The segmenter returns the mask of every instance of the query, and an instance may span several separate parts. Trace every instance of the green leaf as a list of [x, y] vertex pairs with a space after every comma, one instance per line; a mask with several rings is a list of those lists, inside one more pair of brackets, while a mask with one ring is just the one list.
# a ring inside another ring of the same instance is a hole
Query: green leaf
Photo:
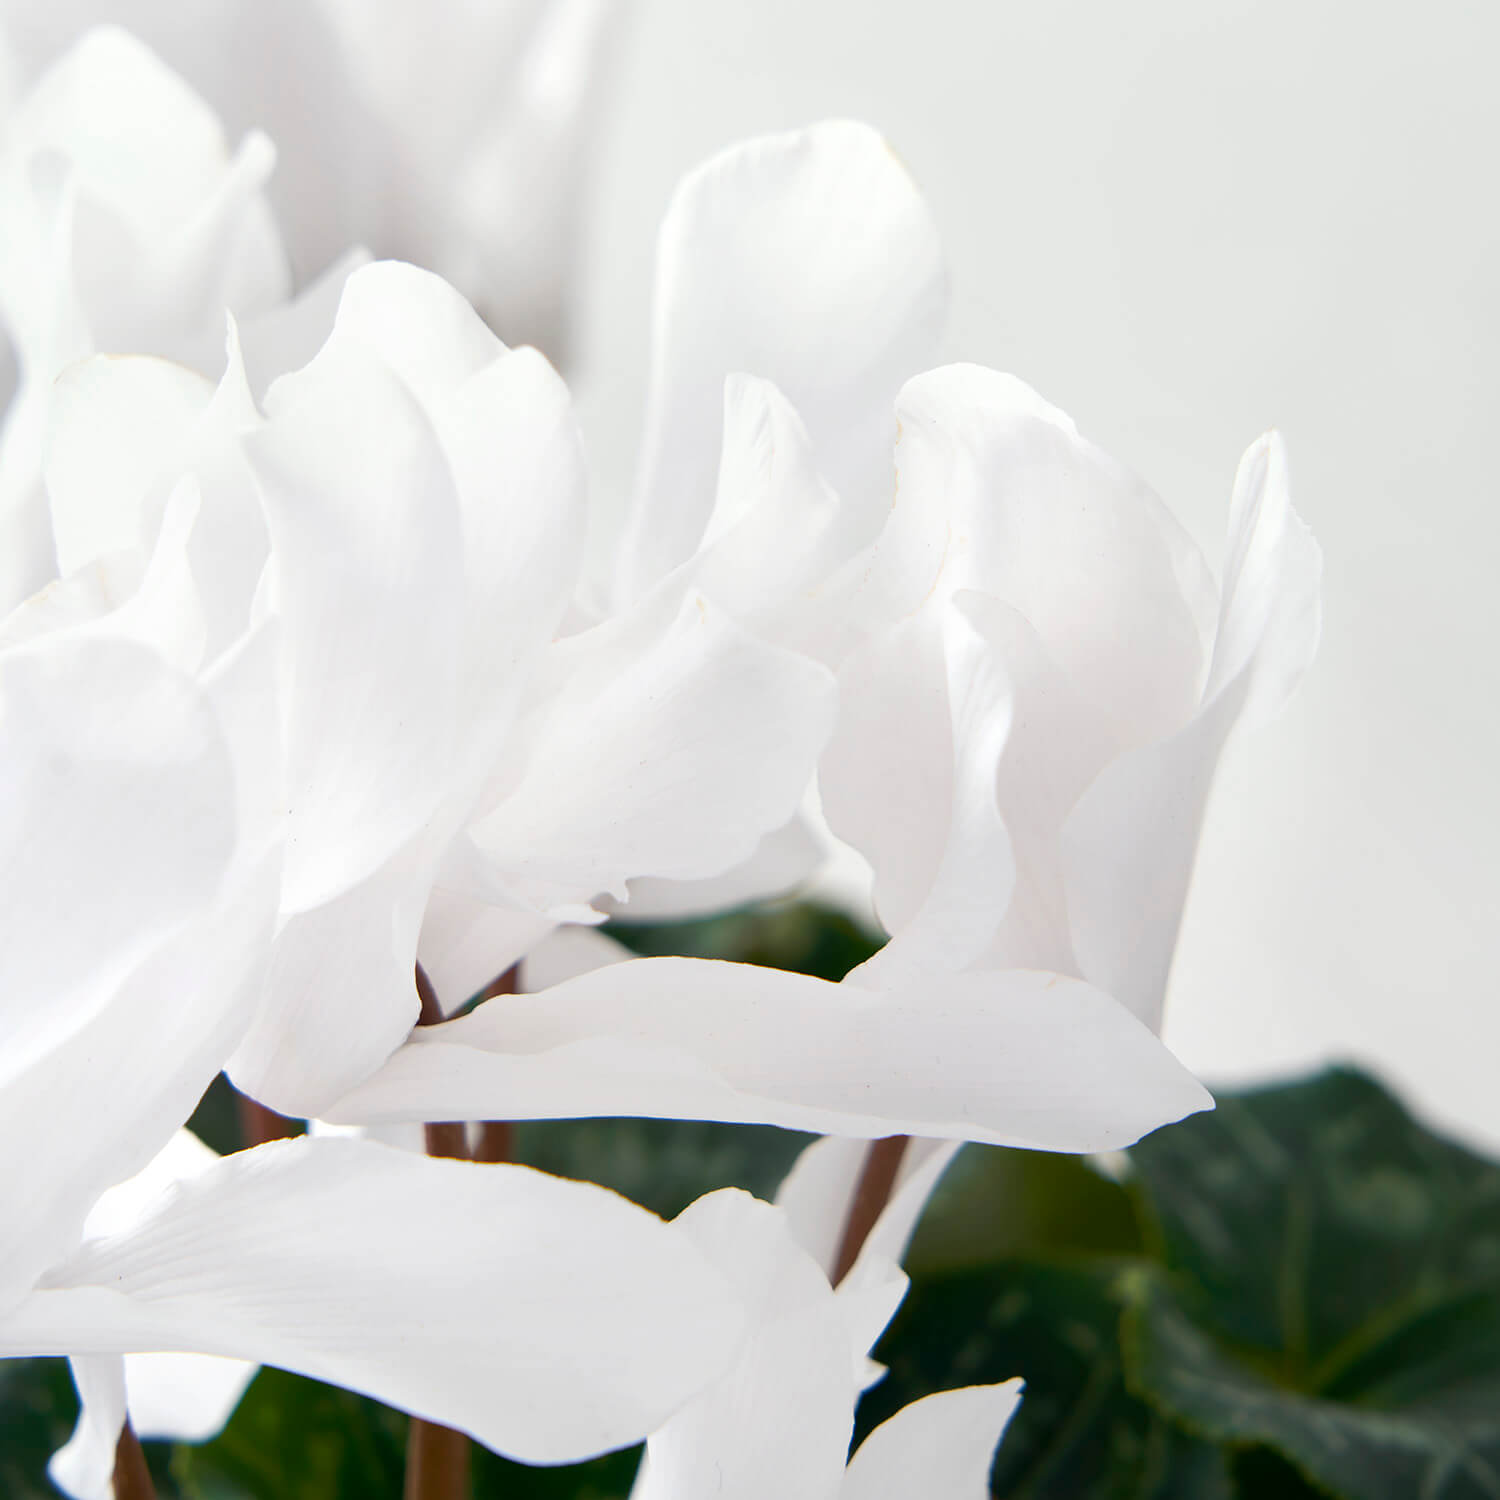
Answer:
[[8, 1359], [0, 1361], [0, 1492], [10, 1500], [30, 1500], [35, 1497], [57, 1500], [58, 1493], [45, 1475], [49, 1456], [70, 1437], [79, 1405], [65, 1359]]
[[622, 1118], [519, 1122], [513, 1132], [513, 1159], [555, 1175], [599, 1183], [666, 1217], [673, 1217], [702, 1194], [727, 1186], [741, 1187], [763, 1198], [771, 1198], [795, 1158], [814, 1136], [768, 1127]]
[[1078, 1156], [970, 1144], [964, 1147], [945, 1174], [924, 1213], [904, 1263], [913, 1276], [983, 1265], [1020, 1256], [1036, 1257], [1052, 1251], [1122, 1254], [1140, 1250], [1140, 1238], [1129, 1194], [1119, 1184], [1101, 1175]]
[[890, 1373], [861, 1403], [858, 1427], [862, 1435], [908, 1402], [937, 1390], [1024, 1376], [1026, 1394], [1001, 1443], [993, 1478], [994, 1494], [1002, 1500], [1230, 1500], [1228, 1463], [1217, 1448], [1189, 1437], [1126, 1390], [1117, 1336], [1119, 1309], [1112, 1290], [1119, 1263], [1101, 1259], [1068, 1265], [1018, 1261], [918, 1279], [877, 1352]]
[[476, 1448], [473, 1476], [473, 1500], [627, 1500], [639, 1465], [640, 1448], [636, 1447], [599, 1458], [586, 1464], [553, 1468], [535, 1468], [522, 1466]]
[[359, 1500], [402, 1493], [406, 1418], [381, 1404], [352, 1393], [277, 1370], [265, 1369], [257, 1375], [222, 1435], [202, 1446], [176, 1448], [172, 1472], [188, 1500]]
[[1339, 1069], [1312, 1080], [1220, 1100], [1218, 1110], [1159, 1132], [1131, 1151], [1165, 1271], [1141, 1266], [1121, 1283], [1129, 1308], [1123, 1328], [1130, 1385], [1168, 1414], [1214, 1441], [1272, 1448], [1327, 1492], [1354, 1500], [1456, 1500], [1500, 1496], [1500, 1168], [1425, 1130], [1370, 1079]]
[[613, 922], [604, 930], [640, 956], [674, 955], [715, 958], [788, 970], [835, 981], [877, 952], [884, 940], [859, 926], [843, 913], [812, 902], [756, 906], [708, 918], [668, 923]]

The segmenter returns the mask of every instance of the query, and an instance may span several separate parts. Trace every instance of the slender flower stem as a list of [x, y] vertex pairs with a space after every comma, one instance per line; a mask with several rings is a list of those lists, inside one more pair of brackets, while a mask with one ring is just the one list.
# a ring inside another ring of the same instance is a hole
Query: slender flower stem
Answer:
[[849, 1210], [835, 1263], [832, 1281], [836, 1287], [852, 1268], [865, 1242], [892, 1194], [909, 1139], [904, 1134], [874, 1141], [869, 1146], [862, 1171]]
[[156, 1500], [156, 1491], [140, 1443], [127, 1418], [117, 1444], [113, 1474], [113, 1493], [116, 1500]]
[[248, 1149], [276, 1140], [292, 1137], [298, 1133], [294, 1122], [236, 1090], [236, 1099], [242, 1147]]
[[[470, 1500], [471, 1451], [466, 1434], [413, 1416], [408, 1429], [403, 1500]], [[429, 1156], [468, 1160], [466, 1128], [463, 1122], [443, 1121], [424, 1124], [425, 1148]], [[436, 991], [420, 963], [415, 967], [415, 982], [421, 1008], [417, 1026], [439, 1025], [444, 1018]]]
[[408, 1437], [403, 1500], [470, 1500], [470, 1456], [469, 1440], [465, 1434], [443, 1426], [415, 1418], [411, 1421]]

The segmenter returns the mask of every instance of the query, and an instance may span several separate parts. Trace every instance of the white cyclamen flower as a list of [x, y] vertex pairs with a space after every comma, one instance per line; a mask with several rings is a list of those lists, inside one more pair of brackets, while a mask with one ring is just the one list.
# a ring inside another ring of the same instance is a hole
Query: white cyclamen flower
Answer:
[[[76, 269], [79, 257], [38, 255], [17, 270], [7, 305], [82, 307], [70, 323], [105, 328], [186, 362], [120, 357], [46, 370], [28, 407], [45, 433], [25, 456], [28, 498], [50, 539], [45, 572], [73, 575], [122, 556], [136, 575], [158, 553], [175, 664], [192, 676], [235, 662], [224, 696], [245, 824], [287, 841], [282, 918], [267, 995], [232, 1064], [236, 1081], [282, 1112], [311, 1116], [374, 1069], [405, 1038], [419, 1010], [412, 969], [419, 952], [446, 1001], [460, 1003], [562, 919], [594, 916], [590, 902], [640, 876], [698, 879], [734, 866], [791, 813], [832, 722], [833, 677], [823, 667], [748, 635], [696, 593], [626, 611], [594, 631], [553, 643], [576, 583], [584, 531], [583, 460], [565, 389], [534, 351], [507, 351], [451, 287], [408, 266], [371, 266], [350, 278], [334, 317], [341, 276], [247, 322], [218, 388], [188, 366], [209, 364], [199, 345], [214, 295], [179, 329], [127, 280], [120, 307]], [[85, 41], [20, 115], [45, 117], [52, 92], [113, 100], [122, 126], [63, 112], [72, 196], [97, 158], [100, 195], [147, 197], [163, 122], [187, 141], [173, 170], [185, 185], [173, 211], [189, 223], [210, 222], [225, 196], [222, 139], [201, 105], [135, 41], [107, 31]], [[227, 288], [231, 273], [201, 246], [195, 286]], [[242, 236], [225, 232], [213, 240], [229, 265], [243, 258]], [[141, 250], [148, 290], [175, 263]], [[68, 358], [97, 346], [91, 333], [66, 349]]]
[[204, 370], [219, 367], [226, 309], [247, 318], [280, 305], [289, 289], [285, 261], [262, 189], [275, 161], [266, 136], [252, 132], [232, 156], [214, 114], [145, 48], [119, 30], [94, 32], [46, 73], [0, 129], [0, 316], [18, 355], [20, 384], [0, 430], [0, 524], [7, 542], [0, 555], [0, 613], [8, 610], [55, 575], [54, 540], [39, 483], [50, 385], [69, 363], [98, 351], [160, 355]]
[[511, 0], [491, 6], [440, 0], [418, 7], [386, 0], [223, 0], [185, 5], [170, 0], [5, 0], [0, 6], [0, 51], [9, 46], [13, 71], [24, 85], [96, 23], [110, 21], [129, 28], [185, 78], [235, 134], [264, 129], [282, 153], [283, 167], [270, 191], [299, 281], [306, 282], [354, 244], [423, 264], [458, 282], [509, 341], [539, 341], [555, 358], [563, 351], [572, 296], [581, 192], [622, 0]]
[[[1119, 1146], [1210, 1101], [1118, 999], [1063, 973], [971, 963], [985, 951], [969, 929], [1000, 923], [1008, 896], [1005, 833], [991, 778], [1010, 726], [1003, 686], [986, 651], [975, 648], [949, 671], [940, 657], [898, 687], [876, 756], [951, 741], [950, 706], [961, 705], [966, 761], [961, 817], [945, 801], [953, 769], [921, 765], [912, 787], [885, 785], [865, 816], [919, 829], [924, 845], [978, 847], [977, 862], [953, 863], [905, 947], [932, 959], [899, 972], [889, 955], [837, 986], [798, 976], [700, 960], [654, 959], [593, 969], [534, 997], [509, 997], [419, 1036], [333, 1112], [348, 1122], [431, 1118], [443, 1100], [459, 1116], [554, 1117], [597, 1112], [739, 1120], [850, 1135], [923, 1134], [1074, 1151]], [[905, 519], [904, 507], [932, 508], [934, 496], [890, 493], [894, 408], [906, 368], [930, 348], [942, 310], [942, 267], [924, 205], [884, 143], [864, 126], [837, 124], [734, 149], [687, 179], [667, 219], [660, 265], [653, 395], [642, 478], [618, 567], [585, 590], [607, 633], [622, 613], [672, 609], [699, 597], [726, 610], [750, 633], [833, 667], [915, 611], [924, 596], [881, 583], [889, 570], [939, 586], [943, 553]], [[795, 388], [812, 415], [805, 424], [764, 377], [725, 377], [740, 361]], [[824, 455], [843, 493], [820, 475]]]

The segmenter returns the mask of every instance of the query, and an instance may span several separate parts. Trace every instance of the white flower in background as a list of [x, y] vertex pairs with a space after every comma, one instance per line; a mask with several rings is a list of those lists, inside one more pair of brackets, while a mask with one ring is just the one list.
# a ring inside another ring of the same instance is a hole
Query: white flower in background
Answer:
[[[0, 1313], [0, 1356], [68, 1354], [84, 1403], [73, 1441], [54, 1460], [53, 1477], [79, 1500], [105, 1500], [127, 1402], [180, 1437], [192, 1422], [211, 1430], [238, 1398], [250, 1361], [272, 1364], [363, 1393], [469, 1434], [492, 1449], [533, 1464], [572, 1462], [637, 1441], [720, 1375], [747, 1336], [746, 1300], [684, 1232], [601, 1188], [514, 1167], [439, 1160], [350, 1139], [278, 1142], [219, 1160], [185, 1133], [137, 1180], [123, 1183], [98, 1199], [75, 1249], [59, 1257], [21, 1300]], [[184, 1403], [185, 1381], [209, 1382]]]
[[5, 121], [0, 143], [0, 316], [18, 355], [21, 380], [0, 432], [0, 612], [6, 611], [55, 576], [56, 562], [40, 476], [50, 385], [67, 364], [95, 352], [153, 353], [204, 370], [221, 367], [226, 309], [248, 318], [283, 303], [289, 287], [285, 259], [262, 190], [275, 161], [266, 136], [252, 132], [232, 156], [216, 118], [190, 90], [134, 39], [109, 28], [92, 34], [50, 69]]
[[[282, 920], [267, 997], [233, 1062], [234, 1078], [272, 1107], [307, 1116], [360, 1080], [405, 1038], [419, 1010], [412, 975], [418, 948], [450, 1005], [493, 977], [561, 919], [589, 917], [591, 900], [643, 874], [692, 879], [730, 868], [791, 813], [832, 723], [833, 680], [825, 668], [747, 635], [695, 593], [623, 613], [596, 630], [553, 644], [575, 584], [583, 540], [583, 458], [564, 387], [534, 351], [508, 352], [457, 294], [430, 274], [391, 264], [343, 274], [246, 322], [218, 388], [203, 375], [202, 325], [224, 314], [210, 289], [183, 333], [127, 277], [112, 308], [107, 281], [79, 278], [82, 253], [23, 265], [7, 305], [79, 305], [76, 319], [185, 361], [123, 357], [77, 363], [36, 383], [34, 412], [47, 433], [26, 456], [31, 494], [70, 608], [91, 607], [77, 578], [106, 565], [134, 580], [154, 554], [173, 661], [191, 675], [234, 668], [224, 695], [246, 824], [287, 841]], [[183, 85], [123, 33], [97, 32], [64, 61], [17, 118], [46, 117], [53, 93], [108, 101], [109, 115], [59, 113], [72, 199], [92, 162], [116, 202], [135, 204], [163, 153], [186, 222], [203, 223], [221, 201], [222, 137]], [[207, 288], [228, 286], [227, 274], [201, 246], [197, 279]], [[176, 263], [139, 245], [148, 290]], [[230, 263], [242, 259], [242, 237], [224, 232], [214, 242]], [[111, 244], [74, 234], [66, 242], [97, 256]], [[91, 334], [68, 348], [68, 358], [98, 343]], [[321, 345], [306, 368], [272, 381]]]
[[131, 30], [178, 72], [236, 135], [263, 129], [276, 144], [284, 163], [270, 191], [299, 282], [306, 283], [354, 244], [422, 264], [455, 280], [510, 342], [535, 341], [558, 359], [567, 335], [582, 187], [622, 0], [512, 0], [490, 5], [444, 0], [417, 7], [394, 0], [124, 0], [5, 0], [0, 6], [0, 47], [9, 46], [12, 73], [24, 85], [95, 24], [108, 20]]

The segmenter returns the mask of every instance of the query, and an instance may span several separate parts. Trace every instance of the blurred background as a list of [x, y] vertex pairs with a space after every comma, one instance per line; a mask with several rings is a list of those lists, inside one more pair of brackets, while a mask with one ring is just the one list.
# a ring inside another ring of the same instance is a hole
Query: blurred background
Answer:
[[1449, 0], [1430, 4], [1109, 0], [929, 0], [901, 7], [882, 0], [638, 0], [624, 39], [595, 187], [575, 379], [600, 474], [629, 474], [641, 408], [654, 231], [678, 175], [731, 140], [842, 113], [882, 127], [929, 197], [951, 256], [951, 354], [1016, 372], [1073, 415], [1084, 432], [1146, 476], [1220, 566], [1231, 476], [1241, 451], [1266, 427], [1279, 426], [1290, 445], [1296, 502], [1326, 550], [1325, 631], [1319, 659], [1286, 716], [1230, 752], [1216, 790], [1172, 982], [1166, 1039], [1208, 1082], [1248, 1082], [1341, 1059], [1370, 1065], [1430, 1121], [1490, 1149], [1500, 1147], [1500, 1006], [1495, 1005], [1500, 607], [1495, 425], [1500, 399], [1499, 7]]

